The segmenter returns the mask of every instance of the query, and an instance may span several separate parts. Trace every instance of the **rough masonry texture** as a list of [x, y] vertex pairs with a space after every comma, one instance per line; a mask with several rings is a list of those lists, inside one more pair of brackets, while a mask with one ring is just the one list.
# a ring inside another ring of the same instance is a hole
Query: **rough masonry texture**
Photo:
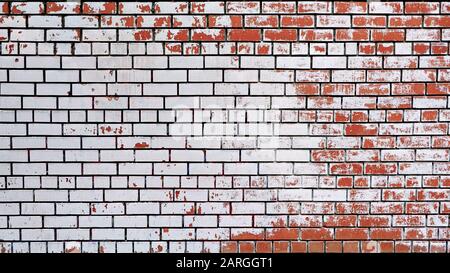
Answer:
[[450, 2], [404, 2], [239, 1], [43, 2], [0, 2], [0, 252], [450, 252], [450, 165], [449, 161], [450, 81]]

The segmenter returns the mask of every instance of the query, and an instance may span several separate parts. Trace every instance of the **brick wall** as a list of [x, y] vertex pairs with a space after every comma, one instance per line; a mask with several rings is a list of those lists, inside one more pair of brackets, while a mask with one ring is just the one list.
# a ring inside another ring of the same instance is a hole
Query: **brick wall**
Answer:
[[394, 252], [448, 252], [450, 247], [449, 79], [450, 2], [309, 2], [305, 1], [111, 2], [0, 2], [0, 252]]

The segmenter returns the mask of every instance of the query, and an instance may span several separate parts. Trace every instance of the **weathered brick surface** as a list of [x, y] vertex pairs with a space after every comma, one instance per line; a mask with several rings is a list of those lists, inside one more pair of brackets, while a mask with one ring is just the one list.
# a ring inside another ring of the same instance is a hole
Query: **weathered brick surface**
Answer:
[[57, 2], [0, 2], [0, 252], [400, 252], [450, 252], [450, 165], [449, 161], [450, 83], [450, 2], [225, 1]]

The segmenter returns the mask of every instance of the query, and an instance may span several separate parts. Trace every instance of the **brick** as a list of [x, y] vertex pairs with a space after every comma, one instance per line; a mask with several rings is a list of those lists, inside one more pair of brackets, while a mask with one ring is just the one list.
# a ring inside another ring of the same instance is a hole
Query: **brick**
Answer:
[[308, 57], [278, 57], [276, 60], [276, 67], [279, 68], [286, 69], [291, 68], [298, 68], [296, 69], [303, 68], [310, 68], [310, 58]]
[[243, 2], [238, 1], [234, 1], [232, 2], [228, 2], [226, 6], [226, 9], [227, 13], [244, 13], [242, 14], [250, 13], [248, 14], [255, 13], [259, 13], [260, 9], [260, 3], [259, 3], [255, 1]]
[[53, 240], [54, 240], [54, 234], [52, 229], [23, 229], [21, 233], [21, 237], [25, 240], [34, 241]]
[[299, 16], [281, 16], [281, 20], [280, 22], [281, 26], [286, 27], [312, 27], [314, 24], [314, 17], [312, 16], [303, 16], [297, 15]]
[[317, 24], [316, 22], [317, 27], [336, 27], [334, 28], [342, 27], [340, 28], [350, 27], [351, 23], [351, 18], [350, 16], [338, 15], [319, 15], [315, 18], [317, 18]]
[[419, 14], [426, 13], [438, 13], [439, 11], [439, 3], [421, 3], [415, 2], [417, 3], [412, 2], [414, 3], [405, 3], [405, 13], [410, 13], [414, 14], [419, 13]]
[[312, 67], [312, 68], [317, 69], [324, 69], [329, 68], [327, 69], [334, 68], [345, 68], [346, 58], [344, 57], [313, 57], [312, 62], [313, 60]]
[[2, 56], [1, 55], [0, 60], [1, 68], [24, 68], [24, 58], [22, 57], [3, 56]]
[[80, 13], [80, 4], [75, 2], [60, 3], [58, 2], [48, 2], [47, 5], [46, 9], [46, 13], [51, 14], [73, 14]]
[[263, 39], [267, 41], [296, 41], [297, 39], [297, 30], [290, 29], [286, 29], [284, 30], [264, 30], [263, 35]]
[[43, 13], [43, 9], [44, 7], [43, 3], [39, 2], [33, 2], [29, 3], [25, 2], [15, 2], [11, 4], [10, 12], [14, 14], [36, 14]]
[[228, 32], [228, 40], [231, 41], [259, 41], [261, 38], [261, 34], [260, 30], [254, 29], [241, 29], [243, 30], [237, 29], [233, 29]]
[[[77, 69], [83, 68], [87, 69], [92, 68], [96, 68], [96, 58], [92, 57], [68, 57], [68, 56], [62, 58], [62, 68], [75, 68], [73, 69], [79, 68]], [[38, 61], [46, 61], [44, 60], [35, 60]]]

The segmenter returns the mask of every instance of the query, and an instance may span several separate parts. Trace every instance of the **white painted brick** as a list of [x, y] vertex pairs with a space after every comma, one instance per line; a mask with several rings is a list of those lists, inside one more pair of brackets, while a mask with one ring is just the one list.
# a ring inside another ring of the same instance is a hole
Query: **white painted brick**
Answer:
[[225, 163], [224, 166], [224, 174], [245, 174], [249, 175], [258, 173], [257, 172], [257, 164], [253, 163]]
[[33, 28], [50, 27], [54, 28], [52, 27], [58, 28], [62, 26], [62, 22], [61, 17], [55, 16], [48, 16], [34, 15], [28, 17], [28, 23], [29, 27]]
[[159, 68], [163, 69], [168, 67], [168, 57], [162, 56], [150, 56], [152, 57], [144, 56], [141, 56], [137, 57], [133, 57], [133, 60], [134, 68], [147, 68], [145, 69]]
[[24, 68], [24, 57], [6, 56], [0, 56], [0, 68]]
[[302, 162], [305, 161], [309, 161], [309, 152], [306, 150], [277, 150], [276, 153], [276, 160], [279, 161]]
[[302, 69], [311, 68], [311, 58], [309, 57], [277, 57], [276, 62], [276, 66], [277, 68], [288, 69]]
[[239, 66], [239, 59], [238, 57], [228, 56], [205, 56], [204, 62], [205, 68], [238, 68]]
[[95, 28], [99, 26], [98, 19], [96, 16], [65, 16], [64, 19], [64, 23], [65, 27], [72, 28]]
[[224, 81], [227, 82], [257, 82], [258, 80], [258, 71], [256, 70], [225, 70], [224, 73]]
[[187, 71], [183, 70], [166, 71], [164, 70], [154, 70], [153, 73], [153, 78], [154, 82], [183, 82], [187, 81]]
[[173, 56], [169, 57], [169, 67], [172, 68], [202, 68], [203, 66], [203, 57], [199, 56]]
[[313, 57], [312, 60], [312, 68], [316, 69], [345, 68], [346, 68], [346, 57]]
[[314, 190], [313, 191], [313, 200], [316, 201], [345, 201], [346, 199], [346, 190], [332, 190], [320, 189], [316, 189]]
[[189, 81], [196, 82], [221, 82], [222, 80], [222, 70], [189, 70]]
[[[44, 36], [44, 30], [42, 29], [12, 29], [10, 33], [10, 41], [32, 41], [36, 42], [40, 41], [44, 41], [45, 37]], [[53, 30], [54, 33], [57, 30]]]
[[241, 57], [241, 67], [244, 68], [275, 68], [275, 58], [273, 57], [269, 57], [263, 56], [265, 57], [257, 56], [251, 56], [253, 57], [248, 56], [245, 56]]
[[155, 163], [154, 166], [154, 174], [159, 175], [163, 175], [161, 174], [168, 175], [183, 175], [187, 174], [187, 164], [179, 163]]

